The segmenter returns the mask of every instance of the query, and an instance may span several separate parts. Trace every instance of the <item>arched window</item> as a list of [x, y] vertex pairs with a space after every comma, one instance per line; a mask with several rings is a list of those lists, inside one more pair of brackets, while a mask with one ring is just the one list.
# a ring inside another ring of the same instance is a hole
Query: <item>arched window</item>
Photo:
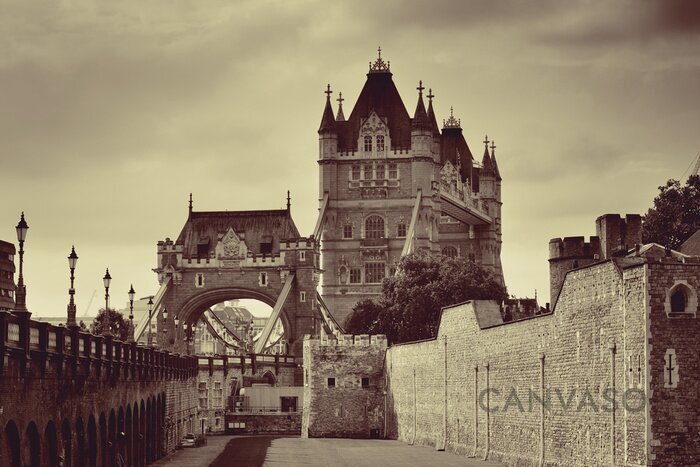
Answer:
[[383, 135], [378, 135], [376, 138], [376, 143], [377, 152], [384, 152], [385, 148], [385, 140]]
[[377, 215], [372, 215], [367, 218], [365, 222], [365, 238], [370, 239], [385, 238], [385, 232], [384, 219]]
[[452, 258], [454, 258], [458, 256], [458, 252], [456, 248], [453, 246], [448, 246], [444, 248], [443, 247], [442, 254], [445, 256]]
[[372, 150], [372, 137], [368, 135], [366, 136], [364, 136], [364, 151], [367, 152], [371, 152]]
[[688, 299], [684, 286], [679, 286], [673, 293], [670, 298], [671, 306], [671, 312], [681, 313], [685, 312], [687, 307]]

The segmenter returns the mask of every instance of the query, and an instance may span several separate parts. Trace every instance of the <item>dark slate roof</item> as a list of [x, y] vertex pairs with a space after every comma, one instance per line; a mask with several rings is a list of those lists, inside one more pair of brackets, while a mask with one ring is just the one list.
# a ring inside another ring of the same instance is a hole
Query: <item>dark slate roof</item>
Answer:
[[347, 121], [335, 123], [338, 130], [338, 151], [356, 151], [360, 126], [373, 110], [388, 123], [389, 130], [392, 146], [398, 148], [409, 148], [411, 143], [411, 119], [394, 83], [390, 72], [367, 73], [367, 80]]
[[700, 229], [699, 229], [678, 248], [678, 252], [691, 256], [700, 256]]
[[498, 181], [502, 180], [498, 166], [496, 159], [495, 153], [495, 149], [492, 149], [491, 156], [491, 160], [493, 167], [494, 172]]
[[330, 97], [327, 97], [326, 103], [324, 111], [318, 133], [327, 132], [331, 132], [336, 130], [336, 122], [330, 101]]
[[271, 236], [273, 244], [272, 253], [279, 252], [279, 239], [300, 238], [299, 232], [287, 210], [261, 210], [257, 211], [232, 211], [192, 212], [178, 237], [177, 242], [183, 244], [183, 256], [188, 257], [197, 257], [198, 244], [208, 244], [209, 252], [214, 251], [219, 238], [224, 235], [232, 227], [239, 236], [244, 235], [244, 240], [250, 252], [260, 254], [260, 243], [264, 241], [265, 236]]
[[494, 167], [493, 168], [492, 160], [489, 154], [488, 150], [488, 146], [486, 145], [484, 153], [482, 160], [483, 173], [493, 171]]
[[423, 101], [422, 94], [419, 94], [418, 100], [416, 108], [412, 122], [412, 129], [421, 130], [428, 130], [428, 131], [432, 129], [430, 123]]
[[432, 101], [430, 98], [427, 113], [428, 118], [430, 122], [431, 128], [433, 132], [436, 136], [440, 136], [440, 131], [436, 118], [433, 108]]
[[473, 161], [474, 159], [460, 128], [443, 128], [441, 138], [441, 163], [445, 164], [448, 160], [457, 168], [457, 152], [459, 152], [461, 159], [461, 173], [463, 182], [467, 178], [473, 182], [476, 174], [473, 169]]

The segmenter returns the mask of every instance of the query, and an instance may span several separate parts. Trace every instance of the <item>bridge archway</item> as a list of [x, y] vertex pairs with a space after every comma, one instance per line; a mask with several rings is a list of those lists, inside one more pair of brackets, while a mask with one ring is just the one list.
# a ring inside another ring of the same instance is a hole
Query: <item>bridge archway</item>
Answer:
[[19, 431], [15, 422], [11, 420], [5, 425], [5, 435], [6, 451], [10, 467], [22, 467], [21, 454], [21, 448]]

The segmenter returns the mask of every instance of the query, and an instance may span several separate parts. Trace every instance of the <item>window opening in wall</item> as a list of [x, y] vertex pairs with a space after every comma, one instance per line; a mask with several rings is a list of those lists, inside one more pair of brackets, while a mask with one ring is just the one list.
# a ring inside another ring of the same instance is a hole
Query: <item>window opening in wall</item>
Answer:
[[373, 177], [373, 169], [371, 164], [368, 164], [364, 166], [364, 179], [367, 180], [371, 180]]
[[344, 225], [343, 230], [343, 238], [346, 239], [352, 239], [353, 235], [353, 232], [352, 225]]
[[372, 284], [381, 283], [385, 276], [385, 263], [381, 262], [375, 262], [371, 263], [365, 263], [365, 283]]
[[363, 377], [362, 376], [361, 381], [362, 388], [369, 388], [369, 378], [367, 377]]
[[306, 293], [305, 291], [301, 291], [300, 294], [300, 302], [306, 302]]
[[300, 261], [305, 261], [306, 259], [306, 251], [300, 251], [299, 253], [299, 257]]
[[359, 180], [361, 177], [361, 167], [358, 165], [356, 165], [352, 167], [352, 179], [355, 180]]
[[453, 246], [448, 246], [444, 248], [443, 247], [442, 254], [445, 256], [452, 258], [454, 258], [458, 256], [458, 252], [456, 248]]
[[377, 142], [377, 152], [383, 152], [385, 149], [385, 142], [384, 137], [383, 135], [379, 135], [375, 138], [377, 139], [376, 144]]
[[671, 302], [671, 312], [681, 313], [686, 311], [688, 299], [687, 300], [687, 295], [683, 287], [681, 286], [673, 293], [670, 300]]
[[397, 229], [397, 236], [400, 237], [406, 237], [406, 230], [407, 232], [406, 224], [404, 223], [399, 223]]
[[385, 166], [382, 164], [378, 164], [376, 167], [376, 179], [381, 180], [383, 180], [385, 177]]
[[364, 151], [367, 152], [371, 152], [372, 150], [372, 137], [368, 135], [369, 136], [364, 136]]
[[388, 178], [391, 179], [397, 179], [398, 175], [397, 164], [393, 163], [388, 165], [388, 169], [389, 173]]
[[381, 216], [373, 215], [366, 219], [365, 224], [365, 238], [370, 239], [384, 238], [385, 236], [384, 220]]
[[361, 269], [359, 268], [351, 268], [350, 271], [350, 283], [353, 284], [357, 284], [361, 283]]
[[259, 275], [259, 285], [263, 286], [267, 286], [268, 283], [267, 278], [267, 273], [265, 272], [261, 272]]
[[336, 383], [335, 378], [331, 377], [332, 378], [327, 378], [327, 386], [330, 387], [335, 387]]

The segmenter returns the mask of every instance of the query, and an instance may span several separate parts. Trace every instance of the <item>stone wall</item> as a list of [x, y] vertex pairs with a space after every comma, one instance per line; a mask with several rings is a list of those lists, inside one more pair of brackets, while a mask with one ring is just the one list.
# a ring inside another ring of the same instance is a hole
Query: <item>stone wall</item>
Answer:
[[304, 365], [305, 377], [302, 437], [338, 437], [357, 438], [384, 437], [384, 389], [385, 385], [384, 362], [387, 345], [386, 337], [382, 335], [373, 336], [365, 335], [343, 335], [338, 339], [312, 339], [307, 336], [304, 341]]
[[[698, 423], [700, 416], [700, 380], [696, 356], [700, 343], [700, 328], [695, 318], [697, 303], [695, 291], [700, 284], [700, 264], [680, 263], [672, 259], [618, 258], [569, 272], [554, 312], [515, 322], [489, 326], [489, 316], [498, 312], [498, 305], [480, 300], [444, 309], [436, 339], [392, 346], [387, 353], [387, 437], [497, 460], [513, 465], [697, 465], [700, 461]], [[668, 314], [668, 292], [680, 283], [688, 285], [690, 309], [684, 314]], [[669, 352], [674, 354], [669, 370]]]

